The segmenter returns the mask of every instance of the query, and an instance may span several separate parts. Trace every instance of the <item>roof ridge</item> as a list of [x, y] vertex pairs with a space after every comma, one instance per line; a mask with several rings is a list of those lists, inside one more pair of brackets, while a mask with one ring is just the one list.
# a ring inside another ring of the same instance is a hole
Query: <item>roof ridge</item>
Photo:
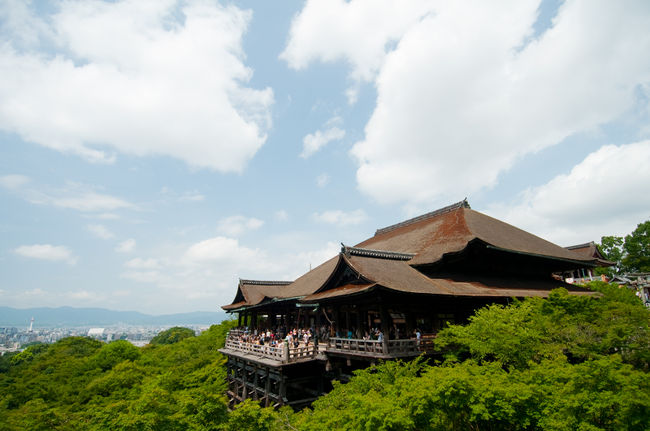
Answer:
[[405, 261], [410, 260], [416, 255], [412, 253], [405, 253], [382, 250], [369, 249], [356, 247], [352, 247], [346, 246], [342, 244], [341, 252], [348, 256], [358, 256], [379, 258], [386, 259], [397, 260], [401, 260]]
[[459, 202], [453, 204], [430, 212], [392, 225], [382, 228], [376, 230], [375, 236], [389, 232], [405, 226], [407, 226], [420, 221], [435, 217], [455, 210], [461, 208], [466, 208], [471, 209], [466, 197], [465, 199]]
[[239, 278], [240, 284], [262, 285], [288, 285], [292, 283], [292, 281], [283, 281], [261, 280], [257, 280], [243, 279]]
[[575, 249], [588, 247], [594, 245], [596, 245], [594, 241], [592, 241], [585, 243], [563, 247], [568, 250], [573, 250]]

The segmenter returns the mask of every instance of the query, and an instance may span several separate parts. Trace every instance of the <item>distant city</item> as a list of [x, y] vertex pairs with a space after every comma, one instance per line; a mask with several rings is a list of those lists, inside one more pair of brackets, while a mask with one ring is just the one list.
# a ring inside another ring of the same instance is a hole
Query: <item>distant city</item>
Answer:
[[53, 343], [63, 338], [74, 336], [86, 336], [105, 342], [117, 340], [126, 340], [137, 346], [143, 346], [149, 343], [152, 338], [160, 332], [174, 326], [183, 326], [194, 330], [197, 335], [211, 326], [228, 318], [227, 314], [220, 312], [200, 312], [154, 316], [133, 312], [124, 312], [101, 309], [88, 309], [67, 307], [53, 308], [15, 309], [8, 307], [0, 307], [0, 355], [9, 352], [20, 351], [34, 343]]
[[[176, 325], [167, 325], [163, 326], [118, 326], [109, 328], [99, 327], [52, 328], [22, 329], [14, 327], [0, 327], [0, 354], [22, 350], [27, 346], [36, 342], [47, 343], [53, 343], [63, 338], [74, 336], [86, 336], [106, 342], [120, 339], [126, 340], [139, 347], [146, 345], [158, 333]], [[207, 329], [210, 325], [180, 325], [193, 329], [197, 335]]]

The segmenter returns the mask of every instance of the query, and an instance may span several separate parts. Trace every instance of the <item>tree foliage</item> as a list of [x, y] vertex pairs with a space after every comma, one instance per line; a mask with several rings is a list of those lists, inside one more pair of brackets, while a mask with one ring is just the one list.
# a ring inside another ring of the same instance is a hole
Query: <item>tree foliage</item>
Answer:
[[598, 272], [612, 276], [617, 274], [635, 272], [650, 272], [650, 220], [639, 224], [635, 230], [624, 238], [619, 236], [603, 236], [599, 245], [599, 249], [606, 259], [616, 263], [614, 266], [609, 268], [600, 268]]
[[158, 334], [151, 340], [150, 344], [156, 345], [173, 344], [187, 338], [195, 336], [193, 329], [182, 327], [173, 327], [169, 329], [164, 331], [163, 331]]
[[214, 326], [197, 337], [184, 331], [165, 331], [164, 343], [138, 348], [123, 339], [106, 344], [86, 337], [70, 337], [50, 345], [35, 345], [12, 357], [0, 372], [0, 430], [148, 430], [221, 430], [228, 419], [226, 406], [224, 358], [217, 350], [224, 345], [226, 333], [234, 322], [226, 322]]
[[623, 247], [625, 254], [622, 260], [623, 265], [629, 272], [650, 272], [650, 219], [646, 222], [639, 224], [633, 232], [625, 237], [625, 242]]
[[610, 278], [619, 273], [623, 270], [622, 264], [623, 256], [623, 250], [624, 238], [617, 236], [602, 236], [599, 248], [600, 251], [607, 260], [615, 263], [615, 265], [611, 267], [597, 268], [597, 273], [608, 275]]
[[440, 361], [432, 364], [421, 358], [408, 362], [392, 361], [356, 371], [348, 384], [334, 383], [334, 390], [313, 403], [313, 408], [295, 412], [286, 407], [276, 411], [249, 400], [229, 412], [226, 407], [224, 359], [218, 352], [232, 323], [219, 324], [197, 337], [185, 338], [172, 344], [159, 344], [138, 348], [119, 342], [105, 344], [86, 338], [70, 338], [46, 347], [34, 347], [19, 360], [11, 360], [6, 371], [0, 373], [0, 431], [25, 429], [46, 430], [325, 430], [580, 430], [646, 430], [650, 421], [650, 313], [630, 290], [599, 282], [590, 285], [599, 295], [575, 296], [562, 289], [552, 291], [548, 299], [534, 298], [481, 308], [466, 325], [452, 325], [440, 332], [436, 340]]

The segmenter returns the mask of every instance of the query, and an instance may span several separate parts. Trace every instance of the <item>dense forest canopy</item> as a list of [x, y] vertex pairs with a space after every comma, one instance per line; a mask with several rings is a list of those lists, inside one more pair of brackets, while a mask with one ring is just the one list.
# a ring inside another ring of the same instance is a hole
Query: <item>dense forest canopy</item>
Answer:
[[439, 353], [437, 361], [387, 362], [357, 372], [348, 384], [335, 384], [332, 392], [316, 401], [312, 408], [297, 413], [286, 407], [277, 411], [247, 401], [231, 412], [226, 409], [224, 357], [218, 352], [233, 321], [215, 325], [198, 337], [175, 328], [160, 334], [160, 344], [137, 348], [122, 340], [106, 344], [87, 338], [68, 338], [51, 345], [33, 345], [23, 352], [0, 359], [0, 430], [328, 430], [340, 429], [389, 430], [646, 430], [650, 421], [650, 314], [631, 290], [598, 282], [590, 285], [602, 293], [600, 297], [570, 296], [564, 289], [554, 290], [548, 299], [527, 299], [505, 306], [493, 305], [479, 310], [466, 326], [453, 325], [440, 332], [436, 342]]

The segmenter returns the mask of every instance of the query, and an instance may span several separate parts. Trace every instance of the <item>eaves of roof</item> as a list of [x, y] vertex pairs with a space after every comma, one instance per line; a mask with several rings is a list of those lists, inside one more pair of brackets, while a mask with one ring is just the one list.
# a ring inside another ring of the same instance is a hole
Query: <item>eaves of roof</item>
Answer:
[[487, 248], [510, 253], [528, 256], [536, 257], [558, 261], [570, 263], [582, 266], [588, 266], [595, 267], [598, 265], [596, 263], [597, 259], [591, 259], [591, 261], [587, 260], [571, 259], [566, 258], [534, 253], [508, 249], [488, 244], [487, 243]]

